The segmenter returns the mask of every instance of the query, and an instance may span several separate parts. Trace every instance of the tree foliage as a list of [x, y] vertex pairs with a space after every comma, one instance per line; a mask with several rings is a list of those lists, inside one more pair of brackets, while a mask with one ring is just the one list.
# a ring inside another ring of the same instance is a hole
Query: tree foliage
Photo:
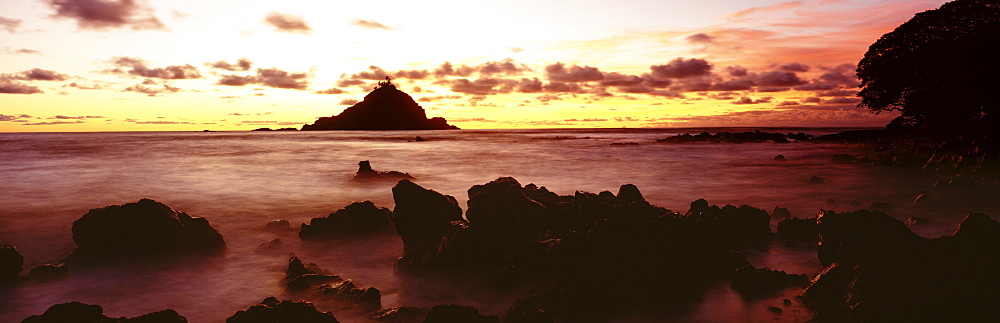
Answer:
[[990, 132], [995, 134], [1000, 126], [1000, 41], [1000, 0], [958, 0], [944, 4], [940, 8], [916, 14], [913, 18], [883, 36], [871, 46], [859, 64], [857, 73], [862, 82], [859, 96], [863, 99], [860, 105], [876, 113], [900, 109], [902, 115], [890, 125], [906, 125], [930, 130]]

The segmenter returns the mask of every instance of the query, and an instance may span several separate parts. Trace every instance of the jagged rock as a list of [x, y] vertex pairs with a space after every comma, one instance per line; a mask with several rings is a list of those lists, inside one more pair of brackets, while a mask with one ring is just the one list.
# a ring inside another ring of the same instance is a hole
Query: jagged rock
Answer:
[[931, 222], [930, 220], [925, 218], [919, 217], [911, 217], [904, 221], [904, 225], [910, 226], [927, 224], [927, 223]]
[[499, 317], [494, 315], [486, 316], [479, 313], [478, 309], [470, 306], [463, 306], [452, 304], [447, 305], [436, 305], [429, 311], [422, 323], [451, 323], [455, 322], [472, 323], [500, 323]]
[[264, 230], [269, 232], [281, 234], [281, 233], [285, 233], [290, 231], [294, 231], [289, 221], [284, 219], [274, 220], [269, 222], [265, 225]]
[[401, 180], [392, 189], [395, 207], [390, 216], [397, 233], [402, 239], [404, 246], [404, 256], [398, 261], [402, 265], [416, 265], [424, 263], [439, 254], [450, 232], [459, 231], [466, 227], [465, 221], [462, 217], [462, 210], [453, 196], [441, 194], [435, 191], [426, 189], [408, 180]]
[[721, 208], [715, 205], [709, 206], [707, 201], [700, 199], [691, 203], [691, 207], [685, 216], [694, 219], [699, 230], [707, 234], [718, 235], [720, 241], [727, 241], [734, 246], [752, 242], [764, 241], [770, 238], [772, 233], [769, 226], [770, 216], [766, 211], [745, 205], [737, 206], [727, 205]]
[[1000, 224], [984, 215], [971, 213], [952, 236], [928, 240], [911, 233], [903, 223], [882, 213], [864, 210], [842, 214], [826, 211], [820, 215], [820, 231], [822, 243], [819, 254], [821, 262], [827, 266], [813, 281], [803, 294], [805, 303], [817, 314], [816, 319], [822, 321], [988, 321], [1000, 315], [1000, 266], [1000, 251], [995, 247], [1000, 241]]
[[793, 217], [779, 221], [777, 228], [777, 235], [785, 239], [811, 241], [818, 241], [819, 232], [818, 227], [816, 222], [816, 218], [810, 218], [802, 219]]
[[504, 321], [506, 323], [552, 323], [553, 321], [551, 317], [542, 309], [530, 301], [523, 299], [519, 299], [510, 307], [506, 313]]
[[825, 183], [825, 179], [823, 177], [817, 176], [813, 176], [809, 179], [808, 183], [811, 184], [821, 184]]
[[114, 318], [105, 316], [102, 307], [98, 305], [90, 305], [75, 301], [71, 302], [53, 305], [40, 315], [34, 315], [24, 319], [21, 323], [64, 323], [68, 322], [81, 323], [183, 323], [188, 322], [186, 318], [180, 315], [175, 311], [171, 309], [155, 312], [132, 318]]
[[304, 264], [298, 257], [290, 257], [284, 280], [288, 283], [286, 285], [289, 290], [304, 290], [311, 289], [326, 283], [337, 283], [343, 281], [342, 277], [332, 275], [327, 271], [320, 268], [315, 263]]
[[23, 261], [24, 257], [19, 253], [14, 245], [8, 244], [0, 245], [0, 281], [11, 279], [17, 276], [23, 268]]
[[238, 311], [233, 315], [227, 319], [227, 323], [276, 323], [280, 322], [323, 323], [334, 323], [339, 322], [332, 313], [318, 311], [312, 303], [301, 301], [279, 301], [273, 297], [267, 297], [260, 304], [249, 307], [246, 311]]
[[805, 287], [809, 280], [808, 276], [789, 274], [783, 271], [768, 269], [770, 268], [756, 268], [749, 264], [737, 270], [736, 270], [731, 282], [733, 289], [745, 295], [758, 295], [776, 292], [789, 287]]
[[471, 225], [491, 231], [499, 231], [503, 234], [538, 230], [547, 225], [550, 220], [546, 207], [540, 203], [527, 196], [519, 183], [511, 177], [502, 177], [483, 185], [475, 185], [468, 190], [469, 199], [466, 217]]
[[254, 252], [269, 252], [281, 250], [284, 246], [284, 241], [279, 238], [276, 238], [260, 244], [255, 248]]
[[31, 269], [29, 272], [29, 278], [36, 280], [51, 280], [64, 278], [69, 275], [69, 267], [65, 264], [44, 264]]
[[226, 245], [221, 234], [212, 227], [206, 219], [191, 216], [185, 213], [176, 211], [161, 203], [148, 199], [142, 199], [138, 202], [93, 209], [73, 223], [72, 230], [77, 247], [68, 260], [89, 260], [120, 256], [133, 257], [170, 254], [205, 253], [216, 253], [225, 251]]
[[372, 168], [368, 160], [358, 162], [359, 168], [353, 180], [356, 181], [390, 180], [400, 180], [404, 179], [411, 180], [415, 179], [415, 178], [406, 173], [395, 171], [374, 171]]
[[350, 280], [346, 280], [336, 284], [325, 284], [319, 287], [320, 293], [325, 295], [332, 296], [340, 300], [346, 301], [354, 304], [364, 311], [374, 311], [381, 308], [381, 294], [379, 290], [373, 287], [365, 288], [359, 288]]
[[846, 163], [850, 163], [857, 162], [858, 158], [852, 155], [848, 154], [836, 154], [832, 156], [831, 156], [829, 160], [835, 162]]
[[403, 307], [395, 307], [378, 311], [371, 315], [371, 319], [377, 322], [394, 323], [421, 323], [427, 315], [428, 310], [411, 307], [401, 306]]
[[315, 239], [332, 238], [344, 236], [361, 235], [383, 233], [392, 233], [392, 227], [390, 223], [390, 209], [377, 207], [370, 201], [355, 202], [324, 217], [311, 219], [309, 224], [303, 224], [299, 232], [300, 239]]
[[419, 105], [407, 94], [399, 90], [392, 84], [387, 76], [387, 82], [382, 82], [360, 102], [335, 116], [320, 118], [310, 125], [303, 125], [302, 130], [445, 130], [458, 128], [448, 124], [444, 118], [436, 117], [428, 119], [423, 108]]

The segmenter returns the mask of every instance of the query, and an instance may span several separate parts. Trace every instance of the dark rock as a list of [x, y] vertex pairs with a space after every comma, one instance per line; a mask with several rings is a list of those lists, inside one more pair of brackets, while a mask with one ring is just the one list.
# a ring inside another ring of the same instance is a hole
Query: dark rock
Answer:
[[170, 254], [215, 253], [225, 251], [226, 245], [221, 234], [212, 227], [206, 219], [193, 217], [185, 213], [176, 211], [165, 205], [149, 199], [142, 199], [137, 202], [91, 210], [82, 217], [74, 222], [72, 227], [73, 239], [78, 246], [68, 260], [91, 260], [117, 256], [136, 257]]
[[825, 183], [825, 179], [823, 177], [817, 176], [813, 176], [809, 179], [808, 183], [811, 184], [821, 184]]
[[758, 131], [737, 133], [725, 132], [719, 132], [713, 135], [707, 132], [703, 132], [693, 136], [689, 133], [682, 134], [657, 140], [657, 142], [674, 143], [705, 142], [745, 143], [758, 143], [762, 142], [789, 143], [789, 138], [797, 141], [810, 139], [813, 136], [802, 133], [796, 134], [769, 133], [756, 130]]
[[874, 209], [882, 209], [882, 210], [895, 208], [895, 204], [894, 203], [886, 202], [882, 202], [874, 201], [869, 204], [869, 208], [870, 207]]
[[227, 319], [227, 323], [274, 323], [283, 322], [322, 323], [334, 323], [339, 322], [332, 313], [318, 311], [312, 303], [301, 301], [279, 301], [273, 297], [268, 297], [259, 304], [250, 307], [244, 311], [238, 311], [233, 315]]
[[68, 322], [81, 323], [183, 323], [188, 322], [186, 318], [180, 315], [175, 311], [171, 309], [155, 312], [132, 318], [114, 318], [105, 316], [102, 307], [98, 305], [90, 305], [75, 301], [74, 302], [58, 304], [52, 306], [40, 315], [34, 315], [24, 319], [21, 323], [64, 323]]
[[286, 285], [289, 290], [305, 290], [317, 288], [317, 286], [328, 283], [337, 283], [343, 281], [342, 277], [332, 275], [327, 271], [320, 268], [315, 263], [304, 264], [298, 257], [290, 257], [288, 266], [284, 280], [287, 282]]
[[783, 299], [782, 305], [787, 307], [792, 305], [792, 301], [789, 299]]
[[325, 284], [319, 287], [319, 292], [324, 295], [331, 296], [343, 301], [349, 302], [357, 306], [360, 310], [367, 311], [375, 311], [381, 309], [381, 294], [379, 290], [373, 287], [365, 288], [359, 288], [350, 280], [346, 280], [336, 284]]
[[549, 323], [553, 322], [552, 318], [542, 309], [530, 301], [523, 299], [519, 299], [510, 307], [506, 313], [504, 321], [506, 323]]
[[302, 130], [445, 130], [458, 128], [448, 124], [444, 118], [436, 117], [428, 119], [423, 108], [419, 105], [407, 94], [399, 90], [392, 84], [387, 76], [387, 82], [382, 82], [360, 102], [335, 116], [320, 118], [310, 125], [303, 125]]
[[31, 269], [29, 273], [29, 278], [36, 280], [53, 280], [68, 277], [69, 273], [69, 267], [65, 264], [44, 264]]
[[919, 194], [914, 200], [912, 204], [915, 205], [929, 205], [934, 203], [935, 202], [933, 198], [932, 198], [926, 194]]
[[832, 156], [831, 156], [829, 160], [834, 162], [849, 163], [857, 162], [858, 158], [852, 155], [848, 154], [836, 154]]
[[1000, 239], [1000, 223], [999, 223], [986, 215], [978, 213], [970, 213], [957, 228], [953, 235], [955, 237], [981, 240], [996, 239]]
[[756, 268], [749, 264], [737, 270], [736, 270], [733, 276], [731, 284], [733, 289], [744, 295], [754, 296], [772, 293], [791, 287], [805, 287], [809, 280], [806, 275], [797, 275], [789, 274], [783, 271], [768, 269], [770, 268]]
[[255, 252], [269, 252], [281, 250], [284, 246], [284, 242], [279, 238], [276, 238], [260, 244], [255, 248]]
[[822, 265], [827, 266], [835, 262], [852, 261], [856, 258], [864, 255], [866, 250], [874, 248], [883, 249], [891, 249], [902, 248], [912, 244], [922, 238], [913, 233], [901, 222], [879, 211], [859, 210], [854, 212], [842, 213], [826, 210], [820, 210], [816, 221], [820, 234], [820, 244], [818, 250], [819, 259]]
[[0, 281], [12, 279], [18, 275], [23, 268], [23, 261], [24, 257], [17, 251], [16, 247], [10, 244], [0, 245]]
[[684, 215], [695, 220], [696, 227], [706, 234], [718, 235], [719, 241], [728, 241], [731, 246], [737, 246], [752, 242], [765, 241], [771, 237], [770, 224], [770, 216], [766, 211], [745, 205], [737, 207], [729, 205], [720, 208], [716, 205], [708, 206], [708, 202], [702, 198], [691, 203], [691, 209]]
[[281, 234], [291, 231], [294, 231], [289, 221], [284, 219], [274, 220], [269, 222], [265, 225], [264, 230], [269, 232]]
[[421, 323], [427, 315], [428, 310], [411, 307], [401, 306], [403, 307], [397, 307], [381, 310], [374, 313], [371, 317], [372, 320], [377, 322], [396, 323]]
[[773, 160], [780, 161], [787, 161], [786, 157], [782, 155], [779, 154], [773, 158]]
[[355, 181], [391, 180], [397, 180], [406, 179], [411, 180], [415, 178], [409, 175], [409, 174], [396, 171], [376, 171], [371, 168], [369, 161], [359, 161], [359, 169], [353, 179]]
[[417, 265], [425, 263], [439, 254], [450, 232], [461, 230], [465, 227], [465, 221], [462, 217], [462, 211], [454, 197], [423, 188], [407, 180], [401, 180], [392, 189], [395, 207], [390, 216], [397, 233], [402, 239], [404, 246], [404, 256], [398, 261], [402, 265]]
[[818, 241], [819, 232], [816, 218], [809, 218], [805, 219], [795, 218], [787, 218], [778, 222], [777, 229], [777, 235], [782, 238], [794, 240], [813, 241]]
[[414, 141], [419, 142], [424, 142], [428, 140], [420, 136], [416, 136]]
[[635, 146], [640, 144], [636, 142], [635, 142], [617, 142], [609, 144], [612, 146]]
[[390, 209], [377, 207], [370, 201], [363, 202], [355, 202], [324, 217], [311, 219], [309, 224], [303, 224], [299, 232], [300, 239], [318, 239], [357, 235], [367, 235], [381, 233], [393, 233], [390, 221]]
[[922, 225], [926, 224], [930, 222], [928, 219], [920, 217], [909, 217], [904, 223], [905, 225], [910, 226], [918, 225]]
[[771, 215], [771, 217], [775, 219], [780, 219], [778, 220], [784, 219], [791, 218], [791, 214], [789, 210], [785, 208], [777, 207], [777, 206], [772, 210]]
[[540, 229], [552, 220], [546, 217], [549, 215], [545, 205], [529, 197], [519, 183], [511, 177], [502, 177], [483, 185], [475, 185], [468, 190], [469, 199], [466, 217], [471, 224], [489, 231], [498, 231], [502, 234], [512, 234], [516, 232], [532, 232]]
[[770, 312], [778, 314], [780, 314], [784, 311], [782, 309], [777, 307], [771, 306], [766, 309]]
[[479, 313], [478, 309], [470, 306], [463, 306], [452, 304], [448, 305], [436, 305], [429, 311], [422, 323], [452, 323], [456, 322], [471, 323], [500, 323], [499, 317], [494, 315], [486, 316]]

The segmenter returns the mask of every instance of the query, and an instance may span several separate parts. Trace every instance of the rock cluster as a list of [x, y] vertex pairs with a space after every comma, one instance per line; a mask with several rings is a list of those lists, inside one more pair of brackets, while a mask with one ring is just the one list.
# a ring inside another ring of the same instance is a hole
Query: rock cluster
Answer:
[[381, 309], [381, 292], [375, 288], [359, 288], [350, 280], [345, 280], [339, 276], [332, 275], [328, 272], [311, 263], [306, 265], [301, 262], [297, 257], [290, 257], [285, 279], [288, 290], [295, 291], [317, 292], [322, 295], [331, 297], [364, 312], [369, 312]]
[[798, 141], [812, 139], [812, 135], [801, 133], [796, 134], [792, 133], [785, 134], [764, 132], [758, 130], [751, 132], [741, 132], [737, 133], [727, 132], [720, 132], [713, 134], [706, 132], [702, 132], [693, 136], [689, 133], [681, 134], [657, 140], [657, 142], [666, 143], [714, 142], [735, 143], [757, 143], [764, 142], [787, 143], [792, 142], [789, 140], [794, 140]]
[[252, 323], [275, 322], [328, 323], [335, 323], [339, 322], [332, 313], [318, 311], [313, 304], [303, 301], [280, 301], [273, 297], [268, 297], [259, 304], [251, 306], [246, 310], [239, 311], [227, 319], [226, 323]]
[[369, 161], [365, 160], [358, 163], [359, 169], [353, 179], [355, 181], [367, 181], [388, 180], [397, 181], [395, 180], [407, 179], [412, 180], [415, 178], [406, 173], [395, 171], [377, 171], [372, 169]]
[[53, 305], [41, 315], [34, 315], [24, 319], [21, 323], [55, 323], [76, 322], [99, 323], [187, 323], [187, 319], [171, 309], [155, 312], [132, 318], [124, 318], [126, 317], [114, 318], [105, 316], [103, 308], [98, 305], [91, 305], [75, 301], [71, 302]]
[[304, 240], [330, 238], [345, 236], [367, 235], [393, 232], [389, 217], [390, 209], [377, 207], [370, 201], [355, 202], [324, 217], [311, 219], [309, 224], [302, 224], [299, 233], [299, 237]]

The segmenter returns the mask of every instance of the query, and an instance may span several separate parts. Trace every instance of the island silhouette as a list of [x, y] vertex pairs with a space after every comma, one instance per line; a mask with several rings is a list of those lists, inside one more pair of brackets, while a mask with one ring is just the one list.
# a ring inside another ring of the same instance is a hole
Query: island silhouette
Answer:
[[318, 118], [313, 124], [304, 124], [301, 130], [442, 130], [459, 129], [458, 127], [448, 124], [446, 119], [441, 117], [427, 118], [424, 109], [414, 101], [410, 95], [398, 89], [391, 82], [391, 78], [387, 76], [386, 81], [378, 83], [374, 90], [365, 96], [364, 100], [346, 109], [338, 115]]

